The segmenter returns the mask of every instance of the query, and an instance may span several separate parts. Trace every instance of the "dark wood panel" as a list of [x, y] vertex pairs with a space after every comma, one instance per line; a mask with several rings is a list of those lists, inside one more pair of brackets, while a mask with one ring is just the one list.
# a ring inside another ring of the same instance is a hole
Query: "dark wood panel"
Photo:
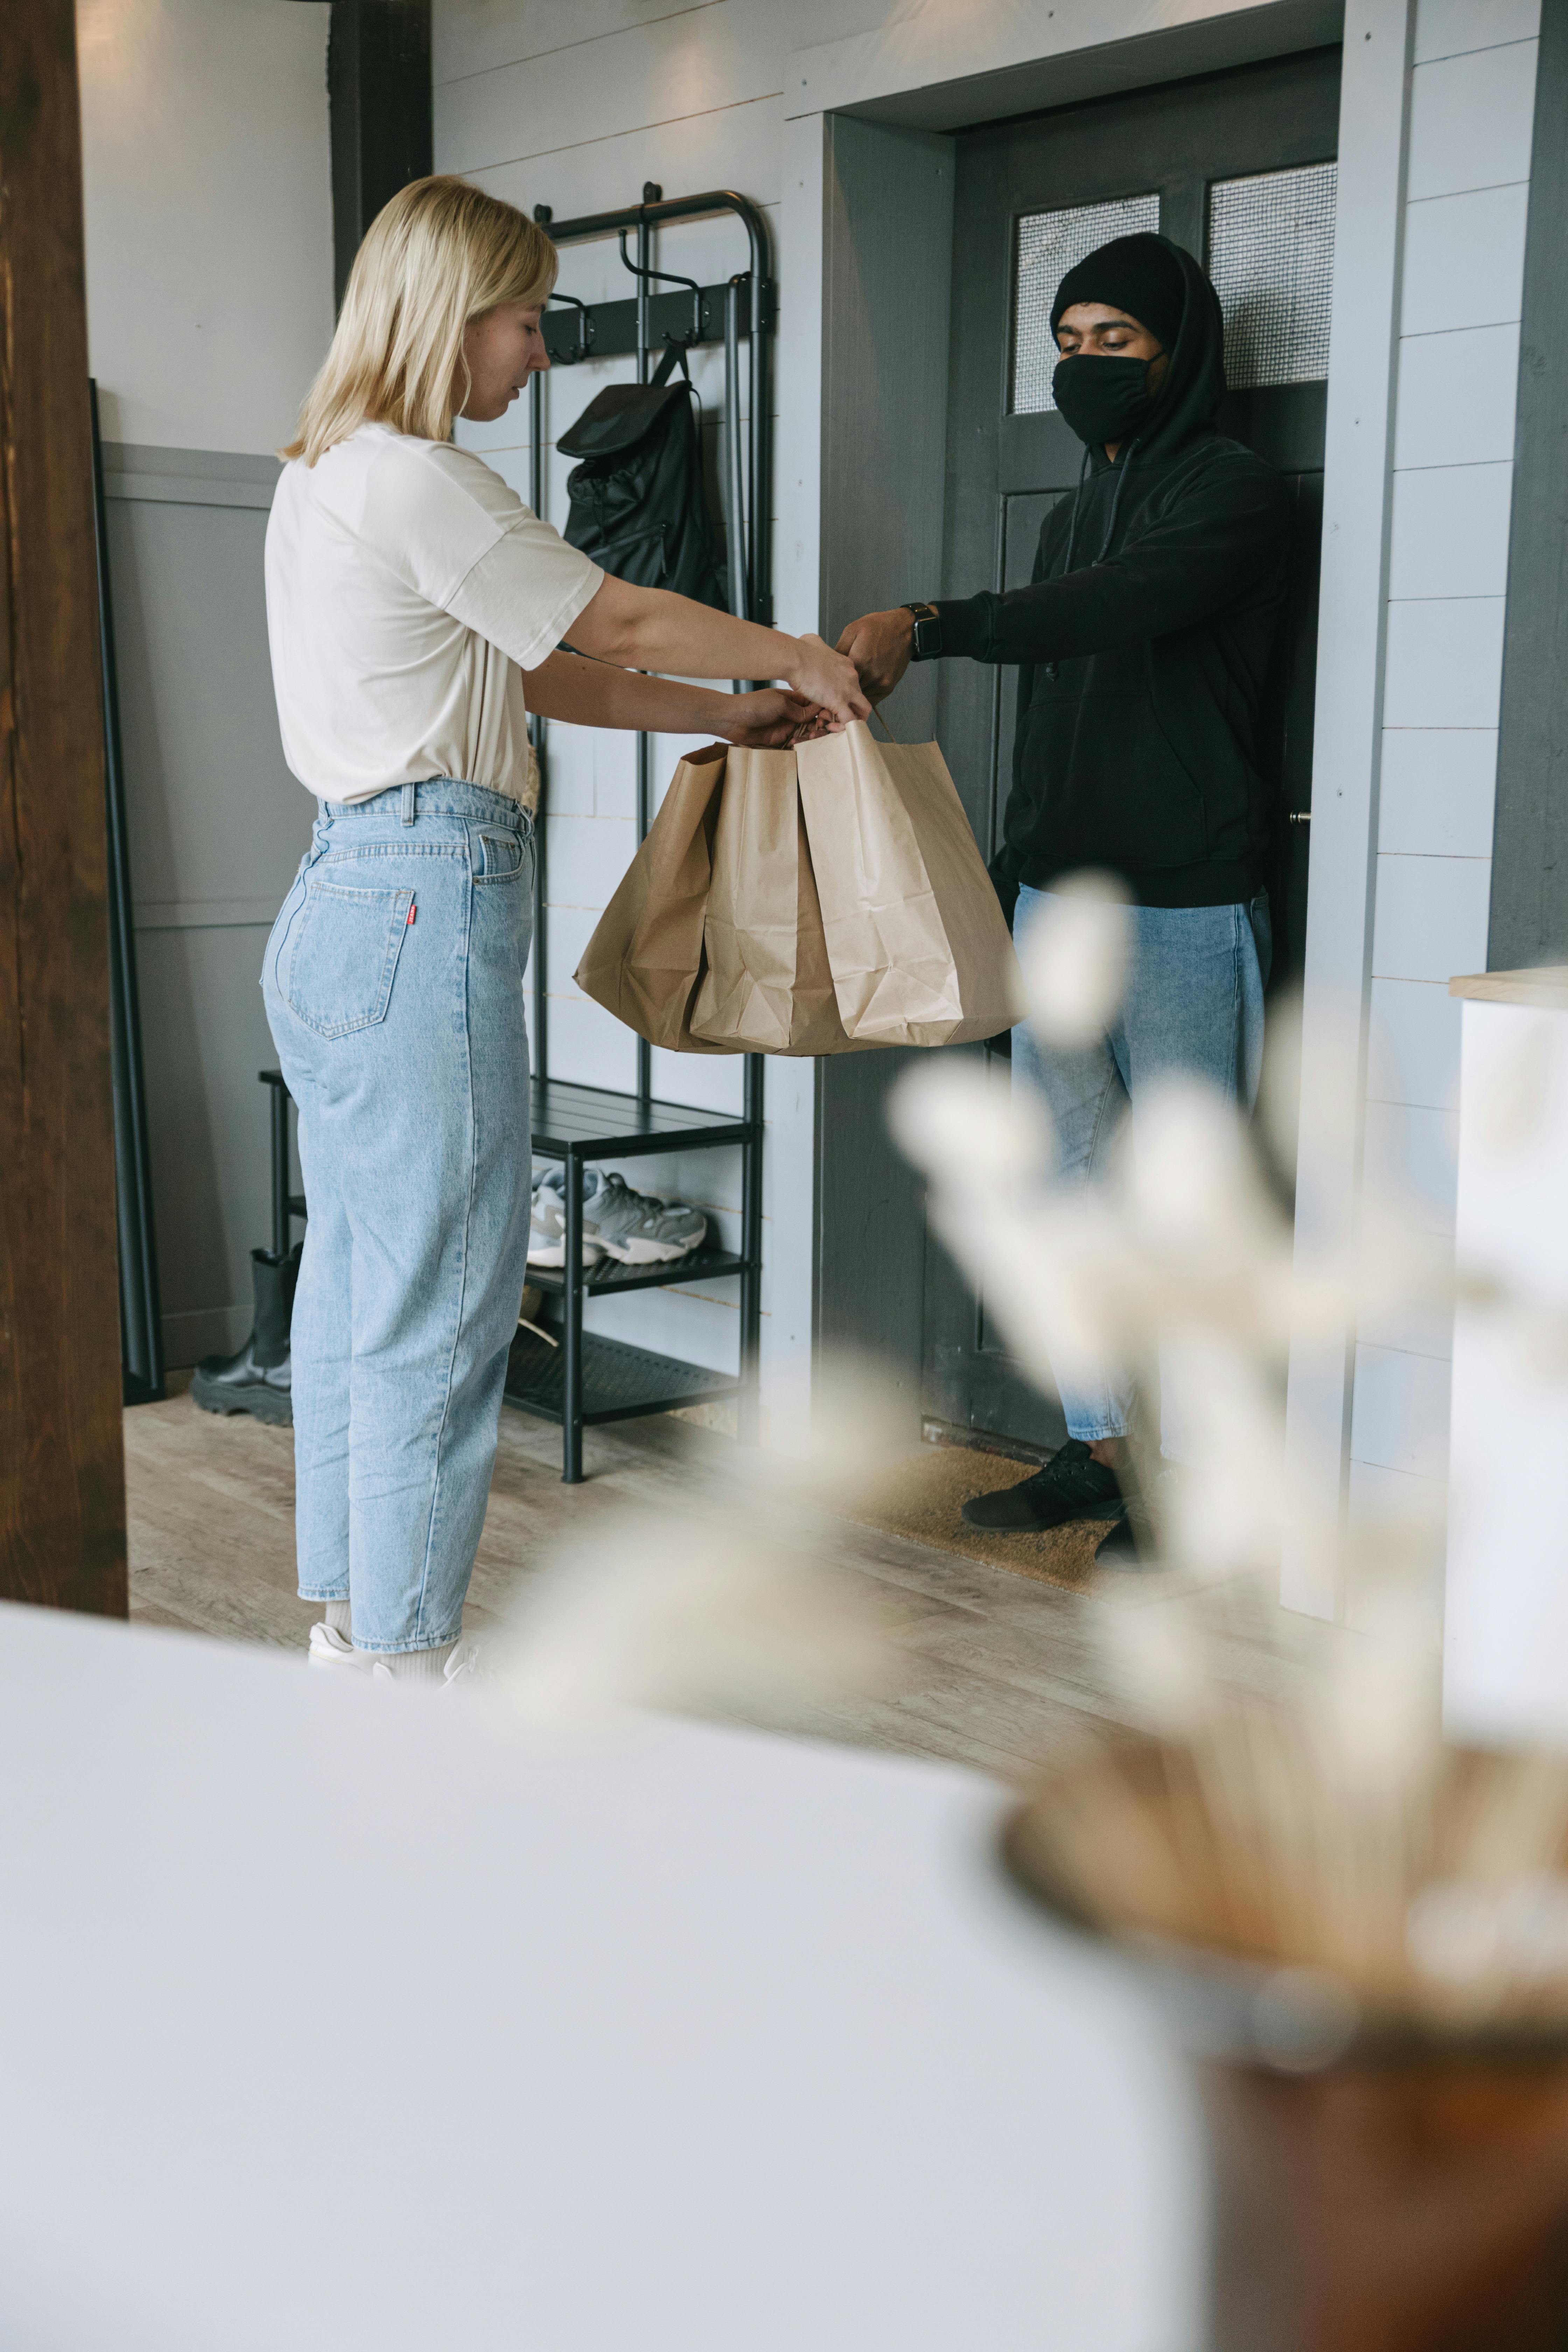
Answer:
[[127, 1608], [109, 1000], [106, 813], [83, 271], [79, 100], [72, 0], [8, 0], [0, 58], [0, 1597], [123, 1616]]
[[430, 0], [332, 0], [329, 23], [328, 72], [336, 301], [341, 305], [354, 257], [371, 221], [401, 187], [433, 172]]
[[1510, 970], [1559, 960], [1568, 949], [1568, 276], [1563, 259], [1568, 225], [1568, 0], [1542, 0], [1526, 252], [1488, 962], [1490, 970]]

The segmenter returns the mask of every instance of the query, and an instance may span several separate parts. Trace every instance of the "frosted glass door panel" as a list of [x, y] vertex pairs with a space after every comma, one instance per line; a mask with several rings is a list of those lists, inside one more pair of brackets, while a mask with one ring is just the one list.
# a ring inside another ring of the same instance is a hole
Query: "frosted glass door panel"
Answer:
[[1323, 380], [1328, 374], [1338, 166], [1332, 162], [1300, 169], [1278, 171], [1216, 182], [1210, 188], [1208, 232], [1209, 269], [1226, 317], [1226, 367], [1232, 391]]
[[1097, 204], [1025, 215], [1016, 223], [1011, 408], [1014, 414], [1037, 414], [1055, 410], [1050, 386], [1058, 352], [1050, 331], [1050, 313], [1059, 284], [1068, 271], [1099, 247], [1122, 235], [1160, 229], [1160, 199], [1155, 193]]

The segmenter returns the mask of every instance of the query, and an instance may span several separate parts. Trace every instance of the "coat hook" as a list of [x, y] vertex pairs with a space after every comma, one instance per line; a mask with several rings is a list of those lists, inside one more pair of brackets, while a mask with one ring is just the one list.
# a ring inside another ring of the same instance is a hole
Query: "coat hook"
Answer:
[[630, 273], [649, 280], [658, 280], [686, 287], [691, 290], [693, 304], [693, 322], [689, 341], [694, 343], [701, 340], [706, 321], [706, 307], [702, 299], [702, 290], [698, 281], [688, 277], [643, 267], [630, 259], [626, 247], [626, 231], [623, 228], [619, 233], [620, 254], [623, 264]]
[[589, 355], [595, 338], [595, 321], [590, 308], [578, 299], [558, 289], [553, 289], [546, 300], [563, 303], [572, 306], [578, 314], [578, 329], [576, 340], [571, 352], [562, 356], [561, 363], [566, 365], [578, 363]]

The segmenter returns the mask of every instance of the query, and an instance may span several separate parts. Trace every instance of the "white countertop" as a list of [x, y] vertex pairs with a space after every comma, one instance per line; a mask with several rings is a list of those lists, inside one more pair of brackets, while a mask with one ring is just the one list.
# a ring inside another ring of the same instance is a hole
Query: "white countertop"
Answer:
[[257, 1652], [0, 1605], [0, 2255], [6, 2352], [1191, 2352], [1200, 2169], [1186, 2090], [1134, 1995], [1089, 1951], [1035, 1922], [993, 1876], [988, 1856], [1002, 1792], [960, 1769], [653, 1718], [596, 1743], [542, 1745], [483, 1699], [373, 1690]]

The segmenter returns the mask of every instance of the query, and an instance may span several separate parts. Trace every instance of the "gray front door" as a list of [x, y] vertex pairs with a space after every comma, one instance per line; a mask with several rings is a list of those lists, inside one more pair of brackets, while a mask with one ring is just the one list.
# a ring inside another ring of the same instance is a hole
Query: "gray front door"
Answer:
[[[1338, 47], [1073, 108], [960, 137], [956, 184], [944, 593], [958, 595], [1027, 583], [1043, 518], [1077, 483], [1082, 448], [1050, 404], [1049, 307], [1064, 270], [1103, 241], [1134, 228], [1158, 229], [1207, 262], [1226, 310], [1230, 400], [1220, 425], [1279, 467], [1296, 491], [1300, 526], [1296, 604], [1275, 711], [1282, 785], [1272, 897], [1278, 947], [1276, 981], [1299, 976], [1305, 932], [1306, 823], [1310, 803], [1311, 715], [1340, 67]], [[935, 1241], [928, 1243], [923, 1406], [930, 1419], [1024, 1444], [1055, 1444], [1066, 1434], [1058, 1406], [1026, 1381], [1003, 1348], [984, 1308]], [[942, 666], [937, 732], [982, 845], [995, 846], [1010, 777], [1016, 673], [957, 660]]]

